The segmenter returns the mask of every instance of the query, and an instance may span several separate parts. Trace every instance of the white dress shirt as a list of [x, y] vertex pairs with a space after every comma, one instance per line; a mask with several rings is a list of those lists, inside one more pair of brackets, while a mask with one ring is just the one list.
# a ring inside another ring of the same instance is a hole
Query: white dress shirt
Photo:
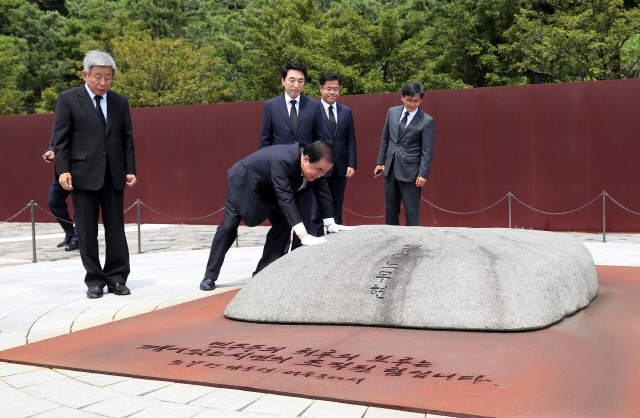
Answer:
[[[105, 123], [107, 119], [107, 92], [103, 95], [101, 100], [100, 103], [103, 113], [105, 117]], [[85, 82], [85, 87], [90, 96], [92, 100], [93, 105], [97, 108], [95, 99], [96, 95], [91, 91], [86, 83]]]
[[327, 119], [329, 119], [329, 106], [333, 106], [333, 110], [336, 121], [337, 123], [338, 118], [336, 102], [332, 105], [330, 105], [327, 103], [322, 99], [321, 98], [321, 102], [324, 108]]
[[[408, 127], [411, 121], [417, 112], [418, 110], [418, 108], [412, 112], [409, 112], [409, 114], [407, 118], [407, 122], [405, 126], [405, 130], [407, 126]], [[404, 107], [399, 120], [398, 121], [398, 125], [399, 125], [404, 117], [405, 114], [408, 110]]]
[[284, 94], [288, 112], [290, 116], [291, 114], [291, 106], [292, 108], [291, 100], [296, 100], [296, 113], [299, 117], [300, 103], [300, 94], [296, 99], [292, 99], [286, 92]]

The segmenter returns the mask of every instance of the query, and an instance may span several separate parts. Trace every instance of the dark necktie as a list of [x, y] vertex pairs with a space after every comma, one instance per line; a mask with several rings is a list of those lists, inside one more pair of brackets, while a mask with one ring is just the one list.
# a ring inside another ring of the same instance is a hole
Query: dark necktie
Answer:
[[102, 123], [103, 121], [103, 126], [106, 127], [106, 123], [105, 116], [103, 112], [102, 108], [100, 104], [101, 100], [104, 97], [96, 95], [95, 98], [96, 102], [96, 106], [100, 120]]
[[292, 100], [290, 101], [291, 105], [290, 118], [294, 133], [296, 131], [297, 117], [296, 105], [297, 101], [296, 100]]
[[335, 115], [333, 111], [333, 107], [331, 104], [329, 107], [329, 120], [331, 128], [332, 134], [335, 134], [337, 124], [336, 121]]
[[399, 139], [405, 129], [406, 126], [409, 113], [408, 111], [406, 112], [405, 112], [404, 116], [400, 123], [398, 127], [398, 137]]

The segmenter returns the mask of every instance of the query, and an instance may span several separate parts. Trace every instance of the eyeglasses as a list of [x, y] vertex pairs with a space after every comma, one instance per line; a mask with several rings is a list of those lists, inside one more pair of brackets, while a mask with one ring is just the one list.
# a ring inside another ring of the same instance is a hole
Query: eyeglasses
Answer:
[[334, 88], [330, 87], [323, 87], [323, 91], [324, 90], [331, 93], [332, 92], [338, 93], [340, 89], [339, 87]]
[[415, 105], [419, 105], [421, 103], [422, 99], [413, 100], [407, 99], [403, 97], [403, 101], [407, 104]]

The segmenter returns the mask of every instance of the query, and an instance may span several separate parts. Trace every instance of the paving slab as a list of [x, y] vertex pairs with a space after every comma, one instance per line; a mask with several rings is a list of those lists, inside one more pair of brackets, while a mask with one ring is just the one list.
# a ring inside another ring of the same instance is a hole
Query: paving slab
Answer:
[[309, 406], [301, 416], [311, 418], [362, 418], [367, 410], [366, 406], [341, 403], [318, 400]]
[[295, 397], [270, 394], [267, 394], [257, 400], [243, 409], [243, 411], [264, 414], [280, 415], [299, 416], [310, 407], [313, 402], [312, 399], [297, 398]]
[[52, 410], [60, 406], [56, 404], [46, 400], [30, 398], [30, 399], [17, 400], [8, 404], [3, 405], [2, 415], [13, 418], [24, 418], [29, 417]]
[[110, 375], [94, 373], [81, 376], [77, 377], [76, 380], [87, 383], [93, 386], [103, 387], [126, 381], [131, 379], [130, 377], [126, 377], [114, 375]]
[[94, 414], [87, 411], [80, 410], [63, 406], [59, 406], [59, 407], [40, 414], [34, 415], [33, 418], [94, 418], [103, 417], [100, 415]]
[[83, 409], [83, 410], [112, 418], [121, 418], [128, 417], [134, 414], [152, 407], [158, 403], [157, 401], [150, 399], [143, 398], [135, 396], [128, 396], [120, 393], [117, 397], [112, 398], [90, 405]]
[[144, 397], [164, 401], [182, 404], [190, 403], [216, 390], [215, 388], [204, 386], [192, 385], [177, 383], [175, 383], [148, 394]]
[[158, 390], [172, 384], [173, 382], [133, 378], [128, 380], [113, 384], [108, 386], [109, 389], [119, 392], [133, 395], [142, 396]]
[[64, 378], [63, 376], [49, 369], [42, 369], [29, 372], [3, 377], [3, 381], [16, 388], [20, 388], [56, 380], [60, 380]]
[[205, 408], [188, 405], [179, 404], [167, 402], [161, 402], [144, 410], [130, 416], [130, 418], [191, 418], [205, 410]]
[[209, 408], [232, 410], [242, 410], [264, 396], [264, 393], [221, 388], [198, 399], [190, 403], [193, 405], [197, 405]]

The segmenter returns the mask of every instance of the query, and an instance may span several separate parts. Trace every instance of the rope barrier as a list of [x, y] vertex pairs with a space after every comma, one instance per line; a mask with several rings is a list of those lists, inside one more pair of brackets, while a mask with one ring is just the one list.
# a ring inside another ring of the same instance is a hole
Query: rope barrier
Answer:
[[34, 201], [34, 205], [39, 209], [49, 215], [53, 217], [59, 221], [72, 224], [74, 222], [63, 219], [62, 219], [54, 215], [46, 210], [36, 203]]
[[616, 204], [627, 211], [632, 213], [636, 215], [640, 215], [640, 213], [636, 212], [633, 211], [629, 209], [622, 205], [610, 196], [608, 193], [604, 192], [603, 193], [607, 196]]
[[[569, 211], [561, 212], [549, 212], [537, 209], [525, 203], [512, 194], [511, 195], [514, 199], [527, 208], [536, 212], [548, 215], [563, 215], [573, 213], [585, 208], [598, 200], [603, 194], [623, 209], [629, 212], [640, 216], [640, 212], [636, 212], [622, 205], [604, 190], [600, 195], [596, 196], [593, 200], [578, 208]], [[420, 198], [433, 207], [447, 213], [462, 215], [468, 215], [482, 212], [494, 207], [510, 196], [510, 193], [507, 194], [494, 203], [484, 208], [478, 210], [466, 212], [451, 211], [440, 207], [429, 201], [423, 197]], [[214, 215], [225, 209], [223, 207], [210, 214], [199, 217], [187, 218], [175, 217], [162, 213], [140, 201], [140, 204], [155, 213], [171, 219], [186, 221], [203, 219]], [[384, 218], [385, 215], [374, 216], [362, 215], [343, 206], [344, 210], [356, 216], [368, 219], [377, 219]], [[34, 203], [35, 207], [59, 221], [73, 224], [73, 222], [59, 218], [36, 203]], [[0, 224], [8, 222], [20, 215], [32, 205], [28, 204], [14, 215], [4, 221], [0, 221]], [[137, 205], [137, 200], [122, 213], [127, 212]]]
[[[206, 218], [214, 215], [218, 213], [224, 209], [224, 207], [210, 214], [201, 217], [191, 218], [185, 218], [173, 217], [162, 213], [150, 207], [141, 201], [140, 200], [140, 204], [144, 206], [150, 210], [158, 214], [171, 219], [178, 220], [197, 220]], [[135, 205], [137, 202], [133, 204]]]
[[510, 195], [517, 201], [526, 207], [536, 212], [537, 212], [549, 215], [562, 215], [572, 213], [580, 210], [590, 205], [602, 197], [602, 193], [601, 193], [588, 203], [576, 209], [570, 211], [564, 212], [558, 212], [556, 213], [552, 212], [548, 212], [536, 209], [526, 204], [520, 200], [514, 195]]
[[24, 208], [14, 215], [13, 216], [9, 218], [4, 221], [0, 221], [0, 224], [11, 221], [13, 219], [19, 215], [23, 212], [28, 208], [32, 205], [31, 204], [27, 204]]
[[457, 212], [444, 209], [439, 207], [422, 197], [420, 198], [432, 206], [440, 210], [448, 213], [465, 215], [478, 213], [489, 209], [495, 206], [501, 202], [509, 196], [509, 192], [507, 194], [497, 201], [491, 205], [485, 208], [476, 211], [466, 212]]

